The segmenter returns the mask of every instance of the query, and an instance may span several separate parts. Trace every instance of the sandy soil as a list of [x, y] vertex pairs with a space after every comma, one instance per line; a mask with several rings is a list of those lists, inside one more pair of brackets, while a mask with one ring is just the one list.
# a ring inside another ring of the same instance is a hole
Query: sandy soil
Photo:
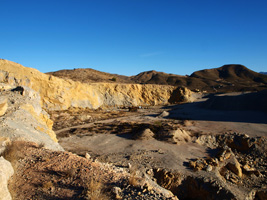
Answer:
[[[134, 126], [142, 126], [142, 124], [149, 124], [155, 129], [159, 129], [166, 124], [183, 129], [189, 132], [193, 138], [196, 135], [215, 135], [229, 133], [242, 133], [251, 136], [267, 136], [267, 125], [266, 121], [267, 117], [267, 113], [256, 111], [226, 111], [210, 110], [200, 107], [199, 104], [207, 99], [203, 99], [198, 102], [166, 107], [156, 107], [148, 109], [143, 109], [133, 113], [128, 113], [126, 117], [124, 112], [123, 117], [119, 117], [122, 112], [113, 119], [97, 120], [93, 122], [82, 125], [74, 126], [55, 131], [59, 138], [59, 143], [67, 150], [83, 156], [88, 151], [93, 157], [105, 162], [111, 162], [121, 166], [127, 166], [129, 163], [147, 167], [160, 167], [169, 169], [186, 170], [184, 162], [197, 157], [203, 157], [207, 156], [207, 149], [193, 141], [183, 142], [176, 144], [172, 144], [166, 141], [161, 141], [154, 138], [147, 140], [137, 140], [132, 137], [137, 131]], [[164, 111], [171, 113], [167, 118], [157, 117]], [[139, 155], [140, 159], [136, 159]]]

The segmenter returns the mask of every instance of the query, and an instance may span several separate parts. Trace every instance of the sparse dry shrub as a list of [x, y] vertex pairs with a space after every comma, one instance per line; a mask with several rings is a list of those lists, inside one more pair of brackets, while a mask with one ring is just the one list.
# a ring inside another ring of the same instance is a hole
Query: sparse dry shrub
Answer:
[[114, 77], [110, 79], [111, 81], [116, 82], [118, 80], [116, 79], [118, 78]]
[[139, 180], [138, 176], [137, 175], [137, 168], [135, 167], [130, 167], [130, 174], [129, 181], [129, 185], [136, 186], [138, 186]]
[[46, 182], [44, 182], [42, 186], [44, 190], [53, 190], [54, 188], [54, 184], [50, 181]]
[[71, 178], [75, 178], [77, 171], [77, 169], [75, 168], [70, 168], [65, 171], [65, 172], [67, 176], [67, 177]]
[[104, 184], [100, 181], [99, 180], [91, 179], [91, 181], [90, 182], [86, 184], [85, 193], [85, 198], [89, 200], [107, 200], [109, 199], [106, 193]]
[[6, 147], [4, 152], [3, 152], [2, 156], [11, 163], [15, 171], [17, 163], [18, 160], [23, 158], [24, 156], [22, 152], [20, 151], [26, 146], [26, 142], [22, 141], [16, 141], [9, 143]]
[[154, 125], [158, 127], [162, 127], [163, 125], [161, 121], [156, 121], [155, 120]]
[[43, 142], [42, 142], [38, 144], [38, 148], [44, 148], [45, 147], [45, 143]]

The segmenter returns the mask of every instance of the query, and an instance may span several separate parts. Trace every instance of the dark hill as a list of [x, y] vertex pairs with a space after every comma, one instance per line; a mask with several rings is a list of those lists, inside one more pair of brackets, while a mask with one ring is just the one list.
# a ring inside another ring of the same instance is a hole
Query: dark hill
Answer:
[[249, 69], [242, 65], [225, 65], [219, 68], [203, 70], [195, 72], [189, 77], [193, 77], [200, 78], [215, 80], [222, 79], [228, 81], [256, 81], [260, 79], [261, 80], [266, 83], [267, 83], [267, 77], [260, 74]]
[[207, 82], [209, 80], [211, 81], [210, 86], [211, 86], [216, 90], [225, 91], [223, 90], [230, 91], [236, 91], [261, 90], [267, 88], [267, 76], [253, 71], [249, 69], [242, 65], [225, 65], [221, 67], [213, 69], [208, 69], [195, 72], [189, 76], [191, 77], [189, 78], [197, 78], [203, 81], [203, 82]]
[[177, 86], [182, 86], [187, 87], [192, 90], [197, 90], [211, 92], [226, 92], [249, 91], [259, 91], [267, 89], [267, 75], [257, 73], [249, 69], [242, 65], [225, 65], [218, 68], [201, 70], [193, 73], [189, 76], [183, 76], [161, 72], [153, 71], [155, 70], [139, 73], [138, 75], [129, 77], [115, 74], [111, 74], [91, 69], [85, 69], [63, 70], [55, 72], [48, 73], [62, 78], [68, 78], [73, 80], [87, 83], [94, 82], [110, 82], [127, 83], [150, 84], [170, 85]]

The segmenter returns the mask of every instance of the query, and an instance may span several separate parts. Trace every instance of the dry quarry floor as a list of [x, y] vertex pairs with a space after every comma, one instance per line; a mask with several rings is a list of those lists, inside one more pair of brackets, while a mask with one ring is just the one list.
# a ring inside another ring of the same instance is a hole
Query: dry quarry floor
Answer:
[[[167, 107], [155, 107], [147, 109], [141, 109], [137, 112], [119, 111], [110, 111], [102, 115], [104, 119], [96, 119], [92, 122], [65, 128], [56, 131], [59, 142], [65, 150], [84, 156], [86, 152], [101, 161], [114, 163], [120, 166], [126, 167], [129, 163], [147, 168], [152, 167], [158, 167], [179, 170], [186, 170], [185, 162], [198, 157], [204, 157], [208, 156], [206, 147], [195, 142], [194, 139], [190, 141], [182, 141], [177, 144], [172, 144], [166, 141], [161, 141], [154, 138], [144, 139], [135, 139], [133, 136], [140, 130], [137, 128], [147, 123], [155, 129], [160, 129], [166, 124], [183, 129], [189, 132], [193, 138], [196, 135], [215, 135], [229, 133], [239, 133], [246, 134], [250, 136], [267, 136], [267, 123], [262, 122], [267, 119], [267, 113], [255, 112], [249, 111], [247, 116], [244, 111], [216, 111], [199, 108], [192, 104], [184, 105], [179, 105]], [[158, 116], [165, 110], [171, 114], [164, 118]], [[100, 116], [99, 112], [89, 113], [88, 114]], [[110, 119], [105, 119], [105, 115], [114, 116]], [[254, 123], [257, 118], [261, 123]], [[235, 120], [232, 118], [241, 116]], [[242, 117], [246, 119], [242, 122]], [[250, 117], [252, 122], [248, 122]], [[229, 121], [225, 120], [229, 117]]]
[[[266, 112], [256, 111], [232, 110], [228, 111], [207, 109], [199, 105], [207, 99], [202, 99], [197, 102], [163, 107], [152, 107], [139, 109], [135, 112], [130, 112], [126, 109], [110, 110], [72, 110], [50, 113], [52, 118], [55, 122], [54, 128], [61, 146], [66, 150], [82, 156], [88, 153], [92, 159], [105, 163], [111, 163], [116, 166], [127, 169], [132, 166], [145, 173], [150, 170], [154, 170], [157, 176], [156, 170], [164, 169], [165, 173], [176, 172], [185, 177], [182, 184], [175, 188], [173, 183], [165, 187], [166, 180], [157, 177], [157, 183], [170, 190], [181, 199], [245, 199], [252, 195], [251, 199], [264, 199], [266, 194], [267, 184], [266, 158], [267, 116]], [[242, 170], [245, 175], [241, 178], [228, 168], [227, 159], [219, 162], [214, 166], [207, 161], [218, 157], [218, 152], [226, 144], [232, 148], [234, 159], [241, 163]], [[205, 162], [204, 168], [193, 170], [191, 162]], [[250, 144], [249, 148], [243, 151], [244, 141]], [[248, 165], [252, 168], [253, 173], [245, 170]], [[192, 190], [196, 190], [198, 196], [191, 196]], [[177, 136], [175, 130], [180, 130], [181, 137]], [[176, 177], [171, 173], [171, 177], [172, 182]], [[213, 166], [211, 174], [208, 166]], [[187, 195], [181, 191], [188, 191]], [[161, 184], [159, 180], [165, 180]], [[253, 139], [245, 139], [248, 137]]]

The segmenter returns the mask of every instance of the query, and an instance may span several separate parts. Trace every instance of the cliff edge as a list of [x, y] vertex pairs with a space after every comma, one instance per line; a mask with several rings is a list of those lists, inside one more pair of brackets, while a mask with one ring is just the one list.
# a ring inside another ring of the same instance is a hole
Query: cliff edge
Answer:
[[40, 100], [43, 108], [47, 110], [64, 110], [73, 107], [78, 107], [96, 109], [100, 107], [140, 106], [163, 105], [170, 103], [175, 103], [183, 101], [192, 101], [193, 96], [191, 91], [185, 88], [181, 88], [173, 86], [163, 85], [152, 85], [128, 84], [106, 83], [93, 83], [89, 84], [77, 82], [70, 80], [66, 80], [49, 75], [44, 74], [35, 69], [26, 67], [16, 63], [2, 59], [0, 62], [0, 83], [7, 83], [13, 86], [25, 86], [31, 88], [35, 91], [40, 94]]

